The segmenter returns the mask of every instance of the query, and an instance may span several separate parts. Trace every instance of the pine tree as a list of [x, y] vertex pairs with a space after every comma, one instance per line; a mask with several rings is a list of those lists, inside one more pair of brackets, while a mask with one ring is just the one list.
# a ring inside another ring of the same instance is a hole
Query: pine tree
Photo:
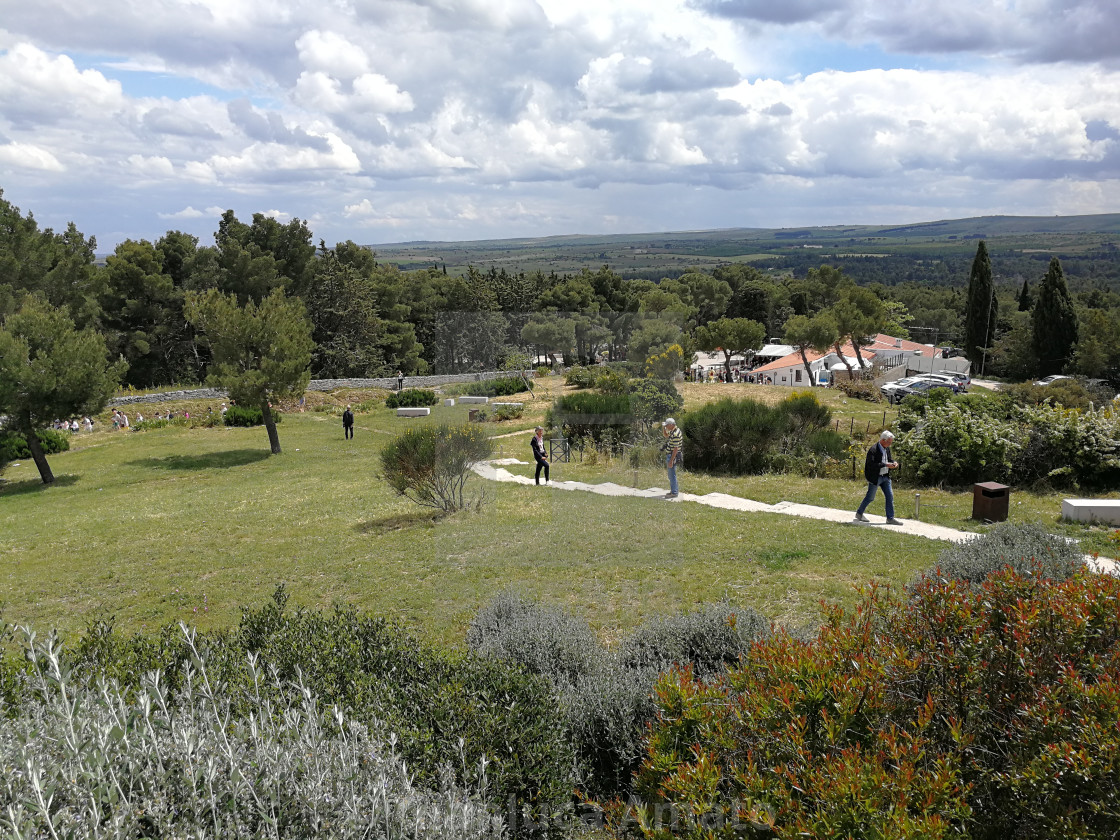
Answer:
[[982, 365], [987, 351], [994, 343], [994, 336], [999, 305], [995, 299], [991, 266], [985, 242], [981, 239], [971, 268], [965, 318], [965, 353], [973, 363]]
[[1022, 289], [1018, 297], [1018, 311], [1023, 312], [1029, 312], [1034, 305], [1034, 301], [1030, 291], [1028, 279], [1024, 278]]
[[1078, 321], [1058, 257], [1052, 257], [1048, 271], [1040, 287], [1032, 315], [1033, 332], [1032, 339], [1032, 348], [1038, 363], [1039, 376], [1045, 376], [1061, 372], [1071, 360], [1078, 340]]

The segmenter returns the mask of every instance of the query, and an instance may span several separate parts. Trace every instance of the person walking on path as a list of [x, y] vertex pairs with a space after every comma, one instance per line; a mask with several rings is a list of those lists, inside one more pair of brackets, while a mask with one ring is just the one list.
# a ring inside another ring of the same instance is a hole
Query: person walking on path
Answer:
[[679, 494], [679, 490], [676, 469], [682, 462], [683, 435], [672, 417], [664, 419], [662, 426], [662, 433], [666, 440], [662, 448], [667, 449], [666, 463], [667, 473], [670, 486], [670, 490], [665, 498], [676, 498]]
[[345, 439], [353, 439], [353, 434], [354, 416], [351, 410], [351, 407], [348, 403], [342, 416], [342, 421], [344, 429], [344, 433]]
[[400, 370], [398, 370], [396, 375], [397, 383], [397, 392], [403, 390], [404, 378], [403, 372]]
[[882, 487], [886, 508], [887, 525], [899, 525], [904, 524], [894, 516], [893, 494], [889, 470], [898, 467], [897, 462], [891, 460], [890, 448], [894, 440], [894, 435], [889, 431], [883, 431], [880, 435], [880, 440], [868, 451], [865, 462], [864, 472], [868, 485], [867, 492], [854, 517], [855, 521], [862, 522], [868, 521], [864, 514], [867, 507], [874, 499], [878, 488]]
[[543, 427], [536, 427], [534, 436], [531, 440], [531, 446], [536, 464], [535, 483], [539, 486], [542, 469], [543, 470], [546, 484], [550, 484], [549, 471], [549, 463], [545, 453], [545, 446], [543, 438]]

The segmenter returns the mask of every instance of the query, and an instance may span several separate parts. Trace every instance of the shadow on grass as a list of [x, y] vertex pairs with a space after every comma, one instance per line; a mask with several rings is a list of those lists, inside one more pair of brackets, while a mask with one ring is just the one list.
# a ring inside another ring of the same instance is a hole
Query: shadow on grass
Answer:
[[132, 466], [177, 471], [192, 471], [243, 466], [267, 459], [270, 455], [270, 451], [258, 449], [242, 449], [194, 455], [174, 455], [161, 458], [149, 458], [128, 462]]
[[55, 487], [67, 487], [75, 484], [80, 480], [78, 475], [56, 475], [52, 484], [43, 484], [39, 478], [17, 481], [8, 481], [0, 479], [0, 496], [10, 496], [23, 495], [48, 490]]
[[366, 521], [357, 523], [354, 527], [357, 532], [365, 534], [383, 534], [416, 526], [431, 527], [448, 515], [441, 511], [431, 510], [421, 510], [402, 514], [396, 514]]

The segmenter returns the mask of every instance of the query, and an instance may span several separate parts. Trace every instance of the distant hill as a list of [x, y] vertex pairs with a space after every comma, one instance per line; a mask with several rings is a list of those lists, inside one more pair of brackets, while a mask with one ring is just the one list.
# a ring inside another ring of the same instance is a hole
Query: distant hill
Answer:
[[622, 234], [575, 234], [530, 238], [452, 241], [416, 241], [370, 245], [374, 249], [385, 252], [398, 249], [423, 248], [512, 248], [632, 243], [656, 240], [690, 241], [747, 239], [752, 241], [792, 239], [841, 239], [869, 237], [933, 237], [980, 238], [987, 236], [1046, 234], [1120, 234], [1120, 213], [1070, 216], [986, 216], [898, 225], [864, 225], [812, 226], [800, 228], [738, 228]]
[[1076, 216], [988, 216], [900, 225], [849, 225], [774, 229], [744, 228], [624, 234], [577, 234], [531, 238], [446, 242], [430, 241], [370, 245], [382, 259], [407, 270], [436, 266], [457, 274], [469, 267], [564, 274], [607, 265], [624, 276], [652, 279], [677, 275], [694, 267], [708, 267], [729, 262], [751, 262], [775, 271], [804, 268], [806, 261], [885, 257], [919, 260], [963, 259], [975, 251], [975, 240], [986, 239], [992, 252], [1045, 255], [1082, 256], [1120, 248], [1120, 213]]

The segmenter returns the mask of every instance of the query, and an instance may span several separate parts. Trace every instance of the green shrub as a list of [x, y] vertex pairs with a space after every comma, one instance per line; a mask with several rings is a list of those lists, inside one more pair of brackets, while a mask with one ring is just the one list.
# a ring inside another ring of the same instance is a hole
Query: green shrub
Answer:
[[[222, 420], [225, 426], [236, 427], [250, 427], [263, 425], [264, 421], [261, 408], [252, 406], [232, 405], [227, 408]], [[274, 410], [272, 414], [274, 421], [278, 423], [282, 421], [282, 414]], [[191, 417], [192, 421], [196, 418]]]
[[691, 468], [733, 474], [758, 474], [768, 471], [793, 471], [813, 474], [819, 472], [829, 458], [845, 457], [846, 441], [835, 433], [825, 435], [832, 414], [810, 394], [796, 394], [773, 406], [749, 399], [737, 401], [727, 398], [703, 406], [684, 415], [681, 425], [685, 438], [685, 461]]
[[925, 573], [925, 577], [941, 577], [978, 585], [994, 573], [1008, 566], [1023, 575], [1036, 575], [1048, 580], [1066, 580], [1087, 566], [1077, 541], [1051, 534], [1041, 525], [1002, 523], [992, 527], [987, 533], [944, 550], [939, 556], [937, 565]]
[[[480, 785], [480, 768], [487, 762], [488, 795], [496, 812], [508, 813], [512, 801], [538, 815], [562, 810], [571, 802], [573, 757], [551, 683], [502, 662], [442, 651], [416, 638], [398, 625], [345, 606], [329, 611], [291, 610], [282, 587], [265, 606], [244, 611], [237, 631], [199, 636], [196, 644], [212, 670], [212, 681], [230, 701], [230, 719], [243, 722], [253, 711], [257, 691], [272, 699], [282, 698], [282, 688], [256, 685], [248, 656], [253, 655], [258, 673], [274, 673], [278, 687], [298, 682], [312, 687], [323, 708], [337, 706], [347, 718], [394, 739], [396, 755], [405, 762], [418, 790], [442, 790], [450, 772], [457, 788]], [[173, 691], [184, 685], [194, 653], [174, 631], [123, 638], [104, 625], [77, 645], [66, 664], [76, 672], [99, 673], [118, 680], [129, 692], [139, 689], [144, 671], [162, 667], [164, 681]], [[519, 836], [536, 836], [530, 828]]]
[[595, 370], [594, 387], [602, 393], [616, 395], [629, 393], [629, 377], [623, 372], [603, 366], [598, 366]]
[[[1084, 573], [1058, 583], [1008, 570], [991, 576], [975, 589], [957, 581], [925, 579], [898, 601], [873, 587], [851, 613], [832, 607], [815, 639], [805, 642], [780, 633], [751, 647], [740, 664], [719, 680], [704, 682], [683, 670], [663, 679], [657, 689], [658, 717], [649, 734], [648, 753], [638, 776], [637, 793], [651, 803], [642, 836], [653, 838], [809, 837], [996, 838], [1112, 837], [1120, 828], [1120, 639], [1120, 578]], [[677, 816], [675, 824], [657, 817]]]
[[648, 426], [680, 412], [685, 402], [672, 381], [647, 378], [629, 380], [628, 390], [630, 403], [630, 409], [635, 418]]
[[979, 481], [998, 481], [1010, 484], [1042, 483], [1059, 487], [1114, 487], [1120, 480], [1120, 412], [1111, 406], [1073, 410], [1051, 405], [1011, 406], [1007, 418], [986, 412], [992, 405], [968, 402], [957, 400], [915, 407], [904, 401], [899, 426], [898, 459], [907, 466], [907, 477], [929, 484], [965, 485]]
[[[130, 427], [133, 432], [146, 431], [171, 427], [196, 428], [212, 428], [225, 422], [224, 417], [218, 412], [201, 415], [193, 415], [189, 418], [178, 415], [168, 419], [158, 418], [146, 419], [140, 422], [133, 423]], [[235, 425], [262, 425], [263, 419], [257, 423], [232, 424]], [[257, 409], [257, 415], [261, 417], [261, 412]], [[276, 422], [280, 422], [278, 413]]]
[[547, 678], [558, 686], [572, 685], [599, 666], [604, 653], [586, 622], [577, 619], [560, 610], [545, 607], [507, 591], [500, 594], [476, 613], [467, 630], [467, 643], [470, 649], [482, 656], [519, 665], [530, 672]]
[[834, 387], [849, 397], [877, 403], [882, 402], [882, 394], [880, 388], [872, 379], [849, 379], [845, 377], [834, 379]]
[[522, 418], [524, 411], [522, 407], [506, 405], [507, 406], [499, 406], [495, 408], [492, 418], [494, 422], [499, 422]]
[[[24, 435], [14, 431], [2, 431], [0, 435], [0, 464], [6, 464], [15, 461], [25, 461], [31, 459], [31, 452]], [[70, 444], [68, 435], [53, 429], [38, 429], [36, 434], [45, 455], [51, 455], [70, 450]]]
[[574, 366], [567, 369], [563, 374], [564, 384], [570, 386], [582, 389], [587, 389], [595, 387], [596, 379], [596, 371], [592, 368], [581, 366]]
[[415, 388], [391, 392], [386, 398], [385, 405], [391, 409], [403, 407], [422, 407], [433, 406], [439, 403], [439, 395], [430, 390]]
[[754, 640], [768, 633], [768, 623], [752, 610], [738, 609], [726, 603], [701, 606], [696, 612], [655, 620], [639, 628], [615, 653], [601, 648], [587, 624], [559, 610], [547, 608], [505, 592], [477, 613], [468, 632], [469, 648], [482, 655], [519, 665], [550, 680], [561, 699], [569, 739], [576, 753], [579, 788], [586, 795], [598, 798], [628, 795], [633, 775], [644, 755], [644, 733], [654, 718], [653, 688], [660, 674], [677, 665], [710, 675], [721, 672], [726, 664], [737, 662]]
[[528, 389], [523, 379], [519, 376], [509, 376], [469, 383], [461, 387], [460, 393], [475, 396], [486, 396], [491, 397], [510, 396], [524, 392]]
[[1032, 406], [1046, 404], [1057, 405], [1069, 409], [1088, 409], [1091, 403], [1098, 406], [1106, 404], [1116, 392], [1106, 386], [1090, 385], [1084, 380], [1077, 378], [1068, 378], [1041, 387], [1030, 382], [1001, 386], [1000, 392], [1016, 404], [1022, 406]]
[[631, 425], [634, 419], [631, 413], [629, 396], [622, 394], [605, 394], [592, 392], [567, 394], [558, 399], [547, 414], [546, 423], [548, 427], [562, 429], [566, 437], [579, 440], [588, 439], [598, 442], [629, 439]]
[[1021, 445], [1018, 427], [1009, 421], [1001, 421], [988, 416], [974, 414], [954, 403], [939, 404], [915, 410], [904, 402], [903, 417], [911, 418], [900, 427], [912, 429], [901, 435], [896, 443], [896, 459], [905, 464], [908, 478], [927, 484], [945, 484], [957, 486], [983, 481], [1007, 482], [1011, 477], [1013, 464]]
[[157, 670], [123, 688], [100, 677], [79, 681], [50, 641], [26, 647], [26, 654], [37, 666], [18, 716], [0, 720], [0, 764], [5, 770], [0, 796], [5, 837], [310, 837], [367, 838], [374, 827], [380, 836], [426, 840], [490, 838], [499, 827], [483, 799], [487, 779], [483, 773], [469, 786], [446, 776], [427, 787], [416, 785], [414, 767], [392, 745], [396, 738], [371, 718], [364, 726], [349, 713], [333, 710], [314, 683], [295, 674], [269, 674], [265, 662], [242, 662], [250, 689], [234, 699], [225, 690], [205, 646], [199, 645], [193, 632], [181, 633], [180, 646], [189, 653], [173, 689]]
[[709, 677], [723, 672], [725, 667], [736, 663], [754, 642], [769, 635], [771, 623], [754, 609], [737, 607], [725, 602], [701, 605], [697, 610], [651, 620], [642, 625], [620, 645], [616, 655], [619, 667], [630, 668], [653, 667], [664, 673], [674, 666], [689, 666], [698, 677]]
[[481, 497], [472, 500], [465, 497], [465, 485], [474, 465], [490, 457], [494, 443], [480, 427], [467, 424], [456, 426], [442, 424], [422, 426], [408, 431], [396, 438], [382, 449], [380, 459], [383, 472], [388, 483], [397, 493], [421, 505], [451, 513], [481, 502]]

